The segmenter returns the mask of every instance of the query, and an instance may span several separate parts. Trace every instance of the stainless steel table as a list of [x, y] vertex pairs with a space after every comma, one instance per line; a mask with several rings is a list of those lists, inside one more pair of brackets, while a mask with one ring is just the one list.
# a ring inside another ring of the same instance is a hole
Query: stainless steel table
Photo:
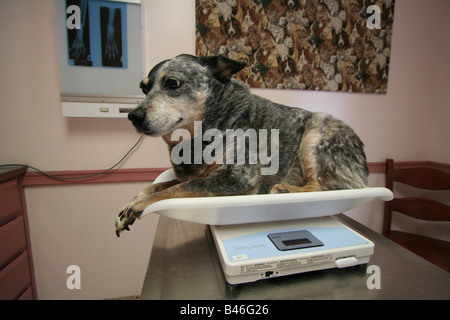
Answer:
[[343, 269], [331, 269], [262, 280], [256, 282], [231, 286], [225, 280], [219, 258], [209, 226], [160, 217], [153, 247], [140, 299], [194, 300], [235, 299], [253, 300], [272, 299], [443, 299], [450, 299], [450, 274], [414, 254], [343, 214], [338, 214], [338, 219], [374, 242], [376, 250], [368, 263], [379, 267], [381, 289], [369, 289], [367, 285], [368, 279], [373, 275], [362, 268], [354, 267]]

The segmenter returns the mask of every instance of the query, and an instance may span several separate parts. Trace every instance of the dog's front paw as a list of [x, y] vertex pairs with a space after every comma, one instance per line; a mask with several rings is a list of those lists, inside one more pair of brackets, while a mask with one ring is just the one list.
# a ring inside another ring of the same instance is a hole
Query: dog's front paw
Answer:
[[137, 210], [133, 208], [133, 206], [126, 205], [121, 212], [120, 212], [115, 221], [116, 235], [118, 237], [120, 237], [120, 233], [124, 230], [130, 231], [129, 226], [133, 224], [136, 219], [137, 218], [138, 218], [143, 211]]

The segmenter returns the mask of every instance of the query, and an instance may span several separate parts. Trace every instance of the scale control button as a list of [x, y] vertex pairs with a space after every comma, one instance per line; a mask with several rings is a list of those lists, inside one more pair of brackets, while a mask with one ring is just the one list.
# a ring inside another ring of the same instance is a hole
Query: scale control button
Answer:
[[239, 255], [235, 255], [231, 258], [233, 258], [233, 261], [247, 260], [248, 258], [247, 254], [241, 254]]
[[334, 263], [336, 267], [340, 268], [344, 268], [353, 266], [357, 265], [358, 261], [358, 259], [357, 258], [352, 256], [353, 257], [349, 257], [341, 258], [336, 259]]

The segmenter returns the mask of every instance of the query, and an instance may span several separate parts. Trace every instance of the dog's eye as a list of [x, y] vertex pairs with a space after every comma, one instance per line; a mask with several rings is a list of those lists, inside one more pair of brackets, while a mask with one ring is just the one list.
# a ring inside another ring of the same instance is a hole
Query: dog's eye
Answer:
[[167, 79], [165, 83], [165, 88], [167, 89], [174, 90], [180, 88], [182, 84], [181, 81], [174, 79]]

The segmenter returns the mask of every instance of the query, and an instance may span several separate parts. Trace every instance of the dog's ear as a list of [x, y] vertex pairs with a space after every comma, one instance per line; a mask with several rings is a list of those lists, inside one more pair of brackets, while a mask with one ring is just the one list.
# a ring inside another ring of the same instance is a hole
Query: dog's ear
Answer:
[[230, 59], [223, 56], [218, 55], [218, 56], [205, 57], [201, 57], [199, 60], [211, 70], [213, 75], [216, 79], [222, 83], [227, 83], [231, 81], [231, 77], [238, 72], [243, 69], [246, 65], [246, 63], [235, 60]]

